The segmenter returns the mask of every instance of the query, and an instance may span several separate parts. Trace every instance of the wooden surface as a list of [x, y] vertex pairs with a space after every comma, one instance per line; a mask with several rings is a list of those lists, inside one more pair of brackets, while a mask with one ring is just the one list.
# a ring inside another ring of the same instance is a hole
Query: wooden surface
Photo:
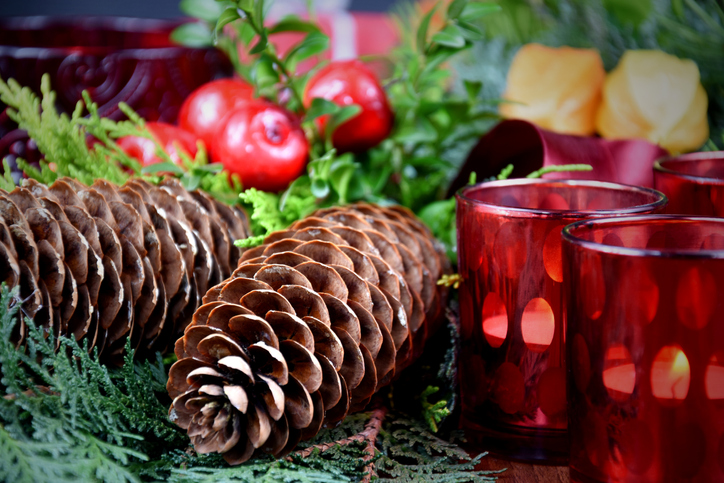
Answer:
[[545, 466], [507, 461], [488, 455], [482, 459], [480, 464], [475, 468], [486, 470], [499, 470], [507, 468], [507, 470], [497, 476], [500, 483], [569, 483], [569, 472], [568, 467], [562, 466]]

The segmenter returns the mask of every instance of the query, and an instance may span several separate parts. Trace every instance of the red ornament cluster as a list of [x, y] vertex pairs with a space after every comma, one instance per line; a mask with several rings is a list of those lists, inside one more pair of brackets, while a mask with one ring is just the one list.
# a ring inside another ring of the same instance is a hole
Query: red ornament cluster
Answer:
[[[174, 163], [181, 164], [181, 157], [176, 149], [182, 149], [192, 158], [197, 154], [197, 141], [203, 141], [211, 161], [221, 163], [229, 174], [237, 174], [245, 188], [255, 188], [267, 191], [281, 191], [302, 174], [308, 158], [309, 144], [298, 115], [266, 100], [254, 98], [254, 88], [244, 81], [233, 79], [222, 79], [207, 83], [197, 89], [184, 101], [179, 114], [178, 127], [159, 122], [147, 123], [149, 130]], [[332, 135], [332, 143], [339, 152], [360, 152], [375, 146], [388, 137], [393, 125], [393, 114], [384, 91], [374, 74], [359, 60], [340, 62], [333, 62], [318, 71], [308, 82], [304, 95], [304, 104], [309, 107], [313, 98], [324, 98], [342, 106], [356, 104], [360, 106], [361, 112], [337, 127]], [[161, 161], [156, 152], [154, 141], [142, 137], [128, 136], [119, 139], [118, 144], [126, 153], [140, 161], [144, 167]], [[324, 133], [328, 120], [325, 115], [316, 121], [320, 132]]]

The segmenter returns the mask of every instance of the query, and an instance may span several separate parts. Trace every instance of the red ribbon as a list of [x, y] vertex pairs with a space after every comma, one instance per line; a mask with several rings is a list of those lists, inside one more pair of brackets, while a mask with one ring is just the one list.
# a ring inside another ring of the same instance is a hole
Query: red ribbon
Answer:
[[507, 120], [502, 122], [480, 139], [469, 155], [451, 189], [450, 194], [467, 184], [471, 172], [476, 171], [478, 181], [495, 176], [508, 164], [515, 165], [511, 177], [522, 177], [544, 166], [571, 164], [590, 164], [594, 170], [589, 172], [564, 172], [547, 174], [546, 178], [573, 179], [590, 179], [649, 187], [653, 187], [653, 176], [652, 165], [655, 160], [668, 154], [665, 149], [640, 139], [616, 140], [560, 134], [544, 130], [529, 122], [520, 120]]

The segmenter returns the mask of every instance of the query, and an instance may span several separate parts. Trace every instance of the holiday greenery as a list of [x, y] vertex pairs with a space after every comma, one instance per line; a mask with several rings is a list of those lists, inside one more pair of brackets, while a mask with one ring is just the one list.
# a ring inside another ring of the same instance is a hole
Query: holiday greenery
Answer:
[[354, 414], [336, 428], [323, 431], [309, 444], [306, 456], [293, 453], [286, 458], [257, 460], [230, 469], [218, 455], [199, 455], [188, 449], [189, 441], [183, 431], [169, 421], [167, 409], [170, 402], [165, 389], [168, 363], [160, 355], [143, 362], [133, 360], [133, 352], [129, 345], [122, 368], [112, 369], [100, 363], [96, 353], [72, 339], [60, 337], [60, 350], [55, 351], [56, 341], [27, 319], [28, 337], [25, 347], [17, 349], [10, 339], [21, 303], [17, 291], [11, 291], [3, 284], [0, 290], [0, 361], [4, 396], [0, 401], [0, 481], [44, 483], [74, 481], [136, 482], [147, 481], [190, 482], [237, 482], [270, 481], [308, 482], [359, 481], [367, 476], [369, 462], [373, 461], [380, 479], [400, 477], [400, 481], [420, 482], [431, 481], [488, 481], [487, 472], [471, 471], [480, 457], [472, 459], [455, 444], [435, 437], [421, 422], [396, 414], [388, 414], [372, 439], [375, 450], [373, 459], [363, 459], [368, 442], [355, 439], [369, 425], [371, 413]]
[[[19, 158], [18, 163], [28, 177], [49, 185], [59, 178], [66, 176], [88, 185], [100, 178], [120, 185], [131, 177], [145, 174], [148, 179], [157, 182], [161, 179], [153, 175], [162, 172], [177, 175], [187, 190], [200, 189], [227, 203], [234, 202], [240, 188], [238, 180], [230, 180], [227, 174], [221, 171], [220, 165], [207, 164], [206, 154], [202, 144], [194, 160], [181, 153], [185, 169], [176, 166], [156, 141], [156, 153], [164, 162], [142, 170], [138, 161], [128, 155], [117, 145], [116, 140], [124, 136], [133, 135], [153, 139], [151, 134], [144, 126], [146, 122], [122, 101], [118, 106], [130, 120], [118, 122], [98, 116], [98, 107], [85, 91], [71, 116], [58, 112], [55, 103], [56, 93], [51, 89], [49, 76], [45, 74], [42, 79], [39, 97], [30, 88], [21, 86], [13, 79], [0, 80], [0, 100], [8, 106], [7, 115], [36, 142], [39, 150], [43, 155], [39, 169]], [[11, 191], [15, 185], [6, 164], [0, 186], [7, 191]]]
[[[314, 121], [324, 115], [333, 117], [327, 128], [328, 132], [357, 113], [354, 105], [342, 107], [323, 99], [315, 99], [307, 109], [302, 101], [306, 83], [326, 62], [321, 60], [310, 72], [297, 73], [299, 62], [309, 58], [317, 58], [328, 49], [328, 39], [313, 22], [290, 15], [270, 24], [264, 15], [268, 2], [243, 0], [185, 0], [180, 4], [184, 12], [197, 18], [197, 22], [183, 25], [174, 34], [175, 40], [191, 45], [217, 45], [231, 57], [239, 75], [256, 87], [258, 94], [302, 115], [302, 121], [311, 143], [310, 158], [306, 173], [293, 182], [285, 192], [276, 194], [250, 190], [242, 195], [242, 201], [251, 207], [252, 228], [258, 237], [243, 241], [243, 246], [252, 246], [273, 230], [282, 228], [319, 208], [363, 200], [380, 203], [398, 203], [416, 211], [443, 197], [467, 151], [497, 117], [495, 103], [483, 100], [478, 95], [482, 84], [473, 80], [465, 81], [466, 94], [452, 96], [447, 89], [452, 74], [445, 66], [454, 57], [467, 49], [484, 35], [476, 24], [478, 19], [498, 10], [495, 4], [458, 0], [438, 9], [444, 20], [436, 27], [431, 26], [432, 13], [411, 23], [408, 19], [400, 20], [403, 42], [386, 60], [393, 68], [390, 78], [383, 82], [395, 119], [392, 134], [378, 146], [364, 152], [337, 154]], [[269, 38], [279, 32], [299, 32], [303, 39], [282, 56]], [[454, 239], [446, 224], [435, 235], [447, 241]], [[309, 18], [315, 19], [314, 11], [310, 9]]]

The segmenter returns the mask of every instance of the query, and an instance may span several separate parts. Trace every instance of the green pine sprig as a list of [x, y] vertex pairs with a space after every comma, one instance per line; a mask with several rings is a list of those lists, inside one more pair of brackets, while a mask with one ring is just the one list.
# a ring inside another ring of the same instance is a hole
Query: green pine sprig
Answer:
[[[209, 164], [203, 144], [199, 143], [196, 156], [192, 159], [181, 149], [177, 149], [182, 160], [182, 166], [175, 165], [147, 128], [144, 120], [125, 103], [119, 103], [119, 109], [128, 117], [127, 121], [115, 121], [100, 116], [97, 104], [93, 102], [88, 93], [83, 91], [83, 100], [79, 101], [71, 116], [58, 112], [55, 104], [56, 94], [51, 88], [49, 75], [45, 74], [41, 82], [41, 96], [37, 95], [28, 88], [20, 86], [14, 79], [0, 80], [0, 100], [9, 106], [8, 115], [36, 141], [39, 150], [44, 156], [38, 169], [19, 158], [18, 165], [28, 176], [46, 184], [51, 184], [60, 177], [68, 176], [88, 185], [97, 179], [104, 179], [120, 185], [132, 176], [144, 176], [152, 182], [158, 182], [161, 178], [158, 173], [176, 176], [187, 190], [201, 189], [227, 204], [236, 203], [238, 194], [242, 188], [238, 178], [229, 176], [219, 164]], [[156, 145], [156, 154], [163, 161], [142, 170], [139, 162], [125, 153], [115, 141], [124, 136], [138, 136], [153, 140]], [[0, 183], [0, 187], [9, 191], [16, 185], [4, 160], [4, 173]]]
[[[120, 184], [129, 177], [123, 170], [123, 166], [137, 167], [138, 163], [132, 160], [116, 147], [105, 149], [90, 149], [87, 144], [86, 129], [83, 129], [81, 119], [86, 105], [80, 100], [71, 116], [58, 113], [55, 104], [56, 94], [51, 90], [49, 77], [46, 73], [41, 80], [41, 97], [36, 96], [29, 88], [20, 86], [13, 78], [6, 82], [0, 79], [0, 101], [9, 106], [8, 116], [27, 132], [30, 137], [36, 141], [38, 148], [45, 156], [45, 160], [41, 161], [39, 170], [21, 160], [18, 164], [28, 175], [42, 182], [51, 183], [59, 177], [70, 176], [86, 184], [92, 184], [94, 179], [101, 178]], [[139, 134], [139, 130], [132, 123], [115, 123], [116, 134]], [[105, 137], [99, 126], [90, 133]], [[106, 156], [114, 155], [118, 163], [108, 161]], [[91, 119], [95, 120], [91, 109]]]
[[155, 362], [134, 363], [129, 346], [124, 367], [118, 372], [99, 364], [96, 352], [92, 353], [72, 339], [61, 337], [58, 351], [53, 335], [26, 319], [28, 332], [24, 347], [16, 348], [11, 337], [18, 321], [19, 298], [17, 288], [11, 291], [3, 284], [0, 291], [0, 367], [4, 397], [0, 401], [0, 473], [0, 481], [42, 482], [78, 481], [139, 482], [132, 466], [144, 462], [165, 447], [183, 447], [186, 443], [185, 435], [167, 419], [165, 385], [166, 373], [159, 359]]

